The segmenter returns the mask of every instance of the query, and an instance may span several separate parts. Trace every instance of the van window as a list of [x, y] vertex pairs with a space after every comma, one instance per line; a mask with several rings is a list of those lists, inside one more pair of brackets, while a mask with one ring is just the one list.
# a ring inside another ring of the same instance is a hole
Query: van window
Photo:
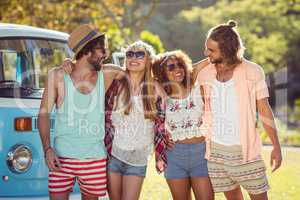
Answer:
[[33, 39], [0, 39], [0, 88], [19, 87], [30, 88], [35, 89], [39, 89], [44, 87], [45, 80], [47, 76], [48, 70], [55, 66], [59, 66], [66, 57], [71, 57], [72, 53], [68, 47], [66, 42], [62, 41], [39, 39]]

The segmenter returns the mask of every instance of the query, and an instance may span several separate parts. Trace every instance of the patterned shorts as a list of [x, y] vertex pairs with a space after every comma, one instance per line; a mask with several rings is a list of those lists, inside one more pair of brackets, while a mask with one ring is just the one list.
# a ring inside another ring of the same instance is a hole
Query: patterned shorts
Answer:
[[266, 192], [269, 188], [268, 182], [266, 174], [266, 168], [264, 162], [261, 158], [243, 163], [241, 146], [237, 145], [231, 146], [226, 146], [212, 142], [211, 145], [211, 151], [210, 158], [208, 162], [208, 169], [210, 178], [213, 186], [214, 192], [224, 192], [229, 191], [234, 189], [240, 185], [251, 194], [258, 194]]
[[102, 197], [106, 195], [107, 189], [107, 185], [106, 164], [107, 158], [97, 159], [85, 159], [81, 160], [77, 159], [59, 157], [60, 162], [61, 166], [61, 171], [49, 171], [49, 193], [67, 193], [72, 191], [75, 183], [76, 179], [78, 180], [78, 184], [82, 193], [88, 195]]

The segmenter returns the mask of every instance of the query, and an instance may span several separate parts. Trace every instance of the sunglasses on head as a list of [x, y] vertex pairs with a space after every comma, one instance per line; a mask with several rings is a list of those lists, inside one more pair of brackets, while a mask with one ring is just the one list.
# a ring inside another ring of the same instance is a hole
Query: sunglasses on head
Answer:
[[138, 59], [143, 59], [145, 56], [145, 52], [143, 51], [127, 51], [126, 53], [126, 57], [129, 58], [133, 58], [134, 57]]
[[183, 70], [184, 66], [182, 63], [179, 62], [175, 64], [174, 63], [166, 65], [167, 70], [170, 71], [174, 71], [176, 67], [181, 68], [182, 68]]

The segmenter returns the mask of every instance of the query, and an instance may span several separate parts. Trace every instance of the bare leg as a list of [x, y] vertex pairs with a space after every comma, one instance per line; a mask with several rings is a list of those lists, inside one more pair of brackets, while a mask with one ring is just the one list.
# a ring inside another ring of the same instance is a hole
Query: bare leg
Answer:
[[264, 193], [253, 195], [254, 194], [249, 194], [249, 195], [251, 199], [252, 200], [268, 200], [268, 197], [267, 192], [264, 192]]
[[69, 192], [65, 192], [67, 193], [51, 193], [49, 194], [50, 198], [50, 200], [68, 200], [69, 198]]
[[227, 200], [244, 200], [242, 192], [240, 187], [237, 187], [237, 188], [227, 192], [224, 192], [224, 194]]
[[214, 199], [214, 195], [211, 183], [209, 177], [195, 177], [191, 178], [191, 184], [195, 197], [196, 200], [212, 200]]
[[81, 193], [81, 199], [84, 200], [98, 200], [98, 197], [94, 196], [88, 195]]
[[140, 195], [144, 178], [145, 177], [135, 176], [123, 176], [122, 183], [122, 200], [138, 200]]
[[111, 200], [121, 200], [122, 190], [122, 176], [118, 173], [112, 172], [108, 172], [108, 190], [109, 196]]
[[191, 200], [191, 184], [189, 178], [183, 178], [181, 179], [167, 179], [167, 182], [169, 186], [173, 199], [174, 200]]

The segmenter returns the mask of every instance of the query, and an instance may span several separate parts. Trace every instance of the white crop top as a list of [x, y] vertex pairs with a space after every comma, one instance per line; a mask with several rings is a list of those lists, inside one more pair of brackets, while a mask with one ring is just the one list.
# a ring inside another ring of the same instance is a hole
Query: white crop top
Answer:
[[136, 166], [143, 166], [147, 165], [147, 163], [153, 150], [154, 132], [154, 122], [148, 119], [144, 119], [144, 113], [143, 104], [141, 96], [133, 96], [132, 101], [132, 108], [128, 116], [124, 114], [123, 110], [114, 110], [112, 113], [112, 122], [115, 129], [113, 142], [112, 149], [112, 155], [122, 161], [131, 165]]
[[203, 135], [200, 130], [201, 124], [202, 124], [203, 102], [200, 90], [200, 86], [198, 85], [193, 88], [188, 96], [184, 99], [180, 99], [168, 98], [166, 102], [166, 113], [165, 126], [174, 141], [187, 139], [195, 137], [199, 137]]

